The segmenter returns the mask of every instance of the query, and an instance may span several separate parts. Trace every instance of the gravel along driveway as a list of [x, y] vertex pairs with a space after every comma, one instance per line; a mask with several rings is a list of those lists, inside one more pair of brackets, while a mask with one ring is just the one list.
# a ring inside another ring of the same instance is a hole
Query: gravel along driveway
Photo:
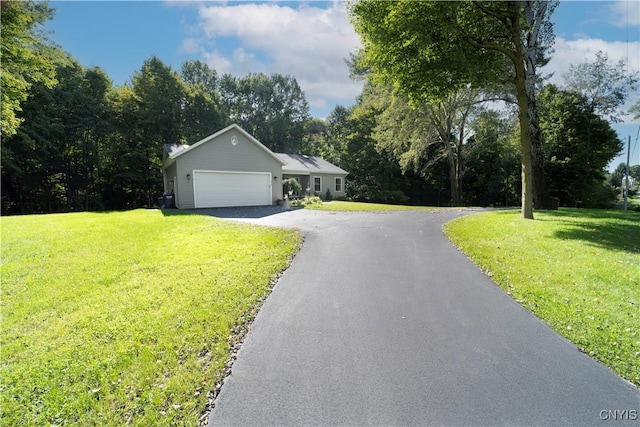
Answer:
[[442, 223], [469, 212], [453, 210], [376, 213], [342, 213], [302, 210], [238, 219], [266, 225], [300, 228], [305, 234], [304, 245], [267, 300], [251, 328], [210, 415], [209, 425], [606, 425], [640, 425], [640, 391], [580, 351], [505, 294], [448, 241], [441, 231]]

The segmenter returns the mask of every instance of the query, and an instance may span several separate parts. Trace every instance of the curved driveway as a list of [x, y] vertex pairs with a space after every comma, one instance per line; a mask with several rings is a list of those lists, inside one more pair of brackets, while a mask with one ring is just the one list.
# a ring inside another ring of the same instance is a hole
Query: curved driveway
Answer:
[[466, 213], [461, 211], [372, 213], [337, 213], [301, 210], [243, 220], [268, 225], [299, 227], [305, 234], [305, 243], [288, 270], [282, 276], [254, 322], [211, 413], [208, 425], [615, 425], [614, 417], [630, 425], [640, 425], [640, 391], [583, 353], [510, 298], [447, 241], [441, 230], [443, 222]]

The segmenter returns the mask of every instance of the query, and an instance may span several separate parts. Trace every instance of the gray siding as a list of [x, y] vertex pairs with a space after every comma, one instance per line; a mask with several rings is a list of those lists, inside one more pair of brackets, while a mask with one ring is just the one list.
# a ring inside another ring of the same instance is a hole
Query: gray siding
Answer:
[[[317, 195], [324, 198], [328, 188], [333, 198], [340, 197], [346, 197], [345, 188], [346, 178], [344, 175], [324, 174], [312, 173], [310, 176], [311, 181], [310, 182], [311, 191]], [[317, 176], [321, 177], [321, 191], [318, 192], [314, 191], [314, 177], [319, 177]], [[340, 192], [336, 191], [335, 178], [342, 178], [342, 187]]]
[[168, 167], [165, 171], [164, 176], [164, 194], [170, 194], [175, 193], [174, 180], [177, 176], [176, 167], [175, 163]]
[[[168, 170], [175, 166], [177, 179], [176, 185], [177, 201], [177, 208], [189, 209], [194, 207], [193, 170], [235, 171], [240, 172], [269, 172], [272, 176], [272, 202], [282, 198], [282, 184], [281, 163], [271, 156], [267, 152], [251, 141], [235, 129], [230, 130], [178, 157], [173, 165]], [[237, 136], [237, 144], [233, 145], [230, 140], [232, 136]], [[188, 173], [191, 179], [186, 178]], [[275, 176], [278, 180], [273, 180]]]

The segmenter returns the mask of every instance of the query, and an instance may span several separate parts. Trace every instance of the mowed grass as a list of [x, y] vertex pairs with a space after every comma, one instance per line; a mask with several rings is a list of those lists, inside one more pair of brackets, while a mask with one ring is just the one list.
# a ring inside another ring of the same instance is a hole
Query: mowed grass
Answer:
[[534, 221], [520, 219], [520, 211], [496, 211], [459, 218], [445, 225], [445, 232], [455, 244], [492, 277], [505, 291], [585, 352], [608, 366], [630, 382], [640, 385], [640, 213], [635, 212], [562, 209], [558, 211], [536, 212]]
[[2, 329], [0, 363], [0, 425], [182, 425], [195, 426], [206, 405], [207, 394], [221, 377], [230, 354], [230, 339], [235, 326], [254, 314], [256, 304], [267, 294], [274, 279], [289, 263], [299, 246], [300, 238], [296, 232], [237, 224], [199, 215], [166, 215], [153, 209], [116, 213], [81, 213], [1, 218], [2, 236]]
[[441, 208], [420, 206], [396, 205], [372, 203], [344, 201], [332, 201], [328, 202], [323, 202], [322, 205], [312, 205], [306, 208], [311, 209], [329, 211], [354, 211], [358, 212], [385, 211], [412, 210], [428, 210], [445, 209]]

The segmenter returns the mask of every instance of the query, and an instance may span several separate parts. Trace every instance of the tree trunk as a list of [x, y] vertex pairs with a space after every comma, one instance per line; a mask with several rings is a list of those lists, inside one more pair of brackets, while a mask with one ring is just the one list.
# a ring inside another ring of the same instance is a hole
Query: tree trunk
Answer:
[[528, 116], [529, 122], [527, 128], [532, 149], [534, 201], [534, 208], [539, 209], [552, 209], [552, 203], [548, 193], [544, 172], [544, 160], [538, 114], [535, 97], [536, 69], [536, 57], [538, 53], [539, 35], [546, 11], [546, 2], [528, 1], [524, 3], [526, 21], [530, 27], [526, 34], [523, 54]]
[[[528, 118], [529, 122], [527, 130], [531, 142], [533, 169], [534, 195], [533, 196], [535, 209], [552, 209], [551, 199], [549, 196], [544, 173], [544, 155], [542, 147], [541, 136], [535, 98], [535, 94], [531, 91], [535, 90], [532, 88], [527, 90]], [[527, 80], [531, 80], [528, 76]]]
[[456, 207], [461, 205], [460, 194], [460, 189], [458, 175], [457, 171], [458, 171], [457, 165], [454, 157], [453, 150], [450, 150], [448, 155], [449, 173], [451, 194], [452, 206]]
[[533, 200], [534, 188], [533, 165], [533, 160], [532, 145], [530, 135], [528, 131], [529, 117], [527, 106], [527, 98], [524, 89], [524, 79], [518, 79], [517, 86], [517, 96], [519, 108], [520, 138], [521, 168], [522, 192], [522, 217], [526, 219], [533, 219]]
[[510, 2], [509, 5], [511, 12], [510, 17], [511, 21], [510, 25], [512, 38], [514, 49], [514, 54], [512, 60], [514, 64], [515, 74], [516, 97], [518, 105], [518, 113], [520, 128], [520, 139], [522, 194], [522, 217], [526, 219], [533, 219], [533, 197], [534, 191], [533, 162], [533, 158], [531, 134], [529, 131], [530, 117], [530, 106], [535, 110], [535, 103], [529, 104], [531, 88], [527, 88], [527, 84], [534, 84], [531, 81], [527, 82], [527, 73], [525, 69], [525, 56], [524, 47], [521, 41], [521, 31], [519, 21], [520, 15], [518, 2]]

